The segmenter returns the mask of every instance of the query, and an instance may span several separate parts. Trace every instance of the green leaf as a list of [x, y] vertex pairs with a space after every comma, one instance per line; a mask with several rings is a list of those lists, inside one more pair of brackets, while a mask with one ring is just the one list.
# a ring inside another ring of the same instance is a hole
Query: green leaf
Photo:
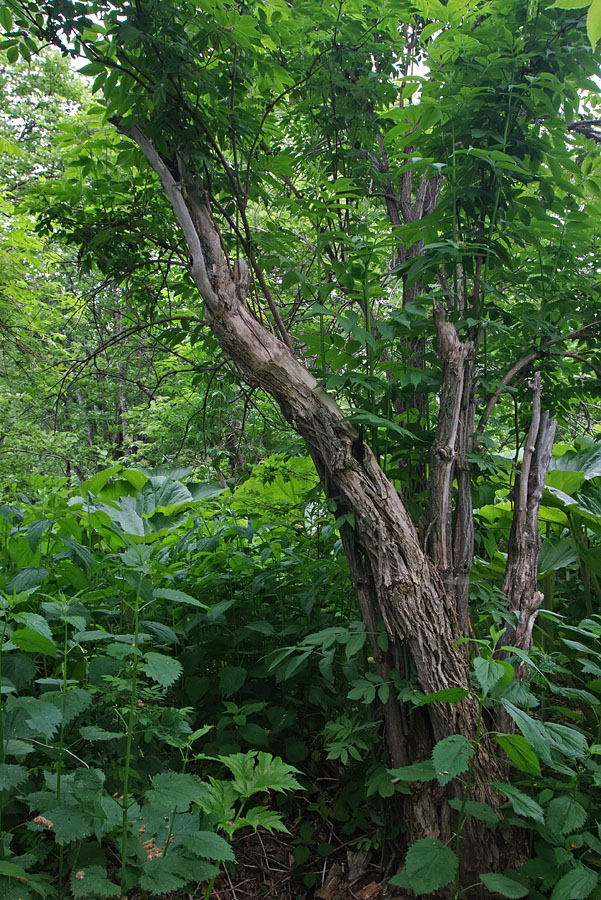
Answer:
[[195, 855], [203, 858], [221, 862], [226, 861], [236, 862], [236, 858], [230, 845], [225, 839], [213, 832], [203, 831], [199, 831], [187, 836], [183, 840], [183, 846]]
[[19, 706], [25, 711], [27, 719], [27, 723], [34, 733], [41, 735], [47, 739], [51, 739], [56, 732], [62, 720], [62, 713], [53, 703], [31, 697], [28, 697], [19, 699]]
[[294, 776], [299, 773], [296, 768], [286, 763], [279, 757], [273, 757], [270, 753], [250, 751], [244, 754], [240, 753], [220, 757], [220, 761], [231, 771], [234, 777], [233, 788], [243, 797], [248, 797], [257, 792], [300, 790], [301, 786]]
[[583, 8], [589, 5], [590, 0], [557, 0], [548, 8], [574, 9]]
[[20, 784], [28, 778], [28, 771], [25, 767], [15, 764], [2, 763], [0, 766], [0, 791], [8, 790], [12, 791]]
[[283, 833], [289, 833], [288, 829], [282, 820], [281, 815], [274, 810], [261, 806], [250, 808], [244, 817], [236, 820], [237, 827], [249, 826], [256, 830], [260, 827], [266, 829], [271, 833], [275, 831]]
[[152, 776], [152, 787], [147, 793], [146, 797], [149, 802], [155, 805], [162, 804], [167, 811], [174, 810], [178, 812], [187, 812], [191, 804], [205, 796], [207, 791], [207, 787], [198, 776], [187, 773], [163, 773]]
[[346, 658], [349, 659], [360, 651], [364, 646], [366, 639], [366, 634], [364, 631], [351, 635], [351, 636], [346, 644], [345, 651]]
[[15, 630], [10, 638], [13, 644], [23, 650], [33, 653], [40, 653], [47, 656], [56, 657], [56, 646], [53, 640], [28, 627]]
[[459, 687], [452, 687], [427, 695], [416, 703], [415, 706], [421, 706], [436, 702], [458, 702], [464, 699], [470, 693], [468, 689]]
[[143, 873], [139, 881], [140, 887], [156, 895], [174, 892], [184, 888], [193, 876], [188, 877], [181, 871], [185, 861], [173, 855], [149, 859], [143, 866]]
[[445, 886], [455, 877], [458, 861], [455, 853], [437, 839], [426, 838], [415, 842], [407, 852], [405, 862], [406, 872], [412, 889], [417, 896], [431, 893]]
[[538, 758], [526, 740], [522, 735], [513, 734], [497, 734], [493, 736], [497, 742], [505, 752], [511, 761], [519, 770], [533, 775], [540, 776], [541, 772], [540, 765]]
[[48, 691], [43, 694], [43, 700], [54, 704], [60, 711], [63, 717], [62, 721], [66, 725], [73, 721], [78, 716], [83, 712], [89, 708], [93, 700], [93, 695], [92, 691], [88, 689], [72, 687], [64, 691]]
[[422, 781], [430, 781], [437, 777], [433, 761], [431, 760], [424, 760], [424, 761], [395, 769], [389, 769], [388, 772], [394, 778], [403, 782]]
[[535, 801], [523, 792], [511, 785], [495, 781], [492, 785], [507, 797], [515, 813], [526, 818], [532, 818], [544, 825], [544, 813], [542, 807]]
[[486, 873], [480, 875], [481, 880], [491, 893], [496, 893], [508, 898], [521, 898], [527, 896], [529, 892], [528, 888], [513, 879], [501, 874], [493, 873]]
[[11, 32], [13, 25], [13, 18], [11, 12], [9, 8], [4, 5], [0, 7], [0, 25], [4, 30], [6, 32]]
[[450, 807], [459, 811], [463, 808], [465, 814], [471, 816], [476, 819], [490, 825], [497, 825], [500, 821], [500, 817], [491, 806], [483, 802], [467, 800], [464, 805], [462, 800], [458, 798], [451, 798], [448, 802]]
[[83, 739], [93, 742], [96, 741], [113, 741], [125, 737], [125, 734], [105, 730], [96, 726], [84, 726], [80, 728], [80, 733]]
[[2, 875], [11, 878], [19, 878], [29, 880], [29, 875], [23, 868], [15, 864], [5, 860], [0, 860], [0, 875]]
[[436, 744], [433, 750], [432, 759], [437, 779], [441, 785], [447, 784], [457, 776], [468, 769], [470, 758], [474, 752], [471, 742], [461, 735], [451, 735]]
[[578, 561], [578, 558], [573, 541], [569, 538], [556, 541], [544, 540], [539, 556], [538, 570], [541, 577], [550, 572], [555, 571], [569, 566]]
[[92, 830], [90, 816], [77, 807], [62, 805], [44, 813], [44, 817], [51, 821], [57, 844], [64, 845], [77, 841], [91, 834]]
[[553, 761], [550, 754], [549, 747], [549, 739], [541, 723], [535, 720], [526, 713], [506, 700], [500, 701], [522, 733], [528, 743], [537, 756], [546, 763], [552, 765]]
[[10, 580], [6, 586], [5, 591], [8, 594], [16, 593], [17, 594], [37, 587], [47, 578], [49, 573], [47, 569], [42, 567], [25, 567]]
[[478, 681], [484, 694], [488, 694], [505, 674], [505, 669], [501, 662], [480, 657], [474, 658], [474, 669], [476, 678]]
[[588, 897], [596, 885], [598, 880], [597, 873], [583, 866], [578, 866], [559, 879], [555, 886], [551, 895], [551, 900], [583, 900]]
[[98, 865], [83, 865], [80, 867], [76, 865], [70, 879], [70, 887], [74, 898], [101, 897], [111, 897], [118, 896], [120, 892], [119, 886], [108, 879], [107, 874], [104, 868]]
[[220, 691], [226, 697], [230, 697], [236, 694], [244, 684], [246, 680], [248, 672], [244, 667], [230, 665], [226, 665], [220, 670], [219, 679]]
[[155, 589], [153, 593], [155, 598], [164, 599], [168, 600], [172, 602], [181, 603], [203, 609], [207, 610], [209, 607], [190, 595], [180, 590], [168, 589], [161, 589]]
[[586, 737], [582, 732], [570, 727], [554, 723], [544, 723], [544, 729], [550, 742], [559, 750], [569, 758], [584, 759], [587, 754], [587, 744]]
[[576, 801], [567, 795], [563, 795], [552, 799], [547, 807], [546, 816], [546, 825], [555, 835], [568, 834], [581, 828], [586, 820], [587, 814], [585, 809]]
[[147, 652], [143, 655], [146, 660], [146, 665], [142, 668], [146, 675], [158, 683], [163, 687], [169, 687], [176, 682], [181, 675], [183, 670], [181, 663], [176, 659], [153, 652]]

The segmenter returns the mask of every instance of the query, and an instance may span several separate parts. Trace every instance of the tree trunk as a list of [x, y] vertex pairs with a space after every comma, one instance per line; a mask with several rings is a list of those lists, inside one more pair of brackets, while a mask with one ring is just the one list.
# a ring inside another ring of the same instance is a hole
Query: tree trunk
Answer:
[[[220, 344], [250, 386], [259, 386], [277, 401], [287, 421], [305, 441], [316, 464], [326, 493], [354, 517], [354, 529], [343, 533], [344, 544], [368, 632], [382, 618], [394, 644], [407, 648], [422, 689], [427, 693], [470, 684], [470, 657], [467, 645], [456, 641], [462, 636], [452, 596], [445, 589], [441, 577], [419, 543], [417, 532], [396, 490], [381, 469], [367, 445], [357, 454], [357, 434], [333, 399], [319, 385], [286, 344], [261, 325], [245, 301], [249, 278], [247, 263], [239, 259], [231, 270], [204, 198], [181, 171], [177, 182], [153, 145], [137, 126], [121, 129], [138, 144], [161, 181], [188, 244], [191, 274], [205, 303], [208, 322]], [[433, 703], [424, 708], [429, 734], [424, 753], [429, 756], [432, 744], [451, 734], [461, 734], [473, 740], [478, 732], [478, 705], [471, 695], [459, 703]], [[440, 788], [427, 786], [410, 798], [406, 817], [410, 837], [430, 836], [448, 840], [452, 833], [451, 817]], [[499, 842], [497, 833], [485, 835], [479, 827], [478, 832], [466, 830], [463, 865], [465, 879], [477, 882], [477, 873], [514, 860], [513, 848]], [[483, 741], [474, 768], [471, 798], [499, 805], [489, 782], [503, 775], [500, 765]], [[412, 758], [415, 748], [404, 740], [402, 718], [388, 711], [386, 721], [391, 750], [396, 759]]]
[[[541, 541], [538, 523], [538, 515], [557, 424], [555, 420], [551, 420], [547, 411], [541, 413], [541, 396], [542, 390], [540, 373], [536, 373], [533, 383], [533, 412], [523, 456], [520, 474], [516, 485], [514, 513], [508, 548], [508, 556], [503, 591], [508, 599], [508, 610], [515, 621], [506, 628], [503, 643], [527, 652], [531, 648], [533, 627], [544, 597], [537, 587], [538, 561]], [[519, 668], [523, 673], [523, 665]]]

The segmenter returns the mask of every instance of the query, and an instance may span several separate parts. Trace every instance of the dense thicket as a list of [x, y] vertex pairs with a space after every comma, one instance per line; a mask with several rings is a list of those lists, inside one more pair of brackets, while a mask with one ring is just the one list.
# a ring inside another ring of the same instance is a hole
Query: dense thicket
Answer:
[[[596, 655], [600, 514], [598, 229], [601, 218], [597, 67], [581, 12], [513, 3], [269, 4], [124, 3], [10, 0], [0, 10], [6, 37], [6, 168], [7, 272], [3, 286], [5, 453], [58, 457], [73, 494], [6, 505], [6, 658], [28, 666], [29, 678], [8, 681], [10, 738], [2, 753], [25, 754], [18, 728], [59, 757], [43, 791], [24, 788], [10, 803], [28, 803], [58, 842], [58, 887], [80, 896], [111, 895], [112, 851], [118, 858], [120, 890], [170, 891], [184, 886], [190, 859], [228, 860], [213, 831], [232, 837], [233, 824], [278, 827], [281, 819], [245, 806], [254, 790], [299, 788], [290, 763], [319, 779], [323, 751], [339, 763], [340, 799], [351, 760], [372, 756], [367, 779], [353, 779], [353, 791], [388, 800], [387, 829], [406, 856], [397, 884], [418, 894], [587, 897], [597, 890], [595, 812], [598, 665]], [[127, 763], [117, 770], [110, 752], [94, 759], [95, 775], [62, 783], [69, 735], [77, 742], [121, 741]], [[143, 724], [145, 678], [157, 710], [179, 683], [195, 713], [175, 705], [162, 711], [182, 738], [164, 737], [157, 713]], [[143, 832], [175, 786], [167, 843]], [[156, 757], [142, 746], [155, 732], [184, 753], [180, 771], [169, 752]], [[217, 731], [190, 771], [190, 742], [209, 718]], [[90, 721], [91, 696], [104, 685], [115, 693], [114, 710]], [[56, 55], [30, 65], [41, 43], [78, 62], [80, 75], [70, 75]], [[208, 783], [199, 779], [211, 754], [238, 779], [232, 789], [215, 769]], [[8, 788], [21, 786], [32, 770], [3, 760]], [[207, 476], [227, 492], [205, 509]], [[221, 642], [219, 626], [231, 627], [229, 608], [239, 608], [232, 641]], [[106, 606], [107, 579], [113, 571], [124, 589]], [[91, 888], [75, 869], [82, 853], [95, 873]], [[309, 699], [308, 715], [289, 730], [304, 689]], [[102, 826], [81, 809], [93, 796], [103, 811]], [[275, 676], [282, 691], [275, 705], [262, 683]], [[209, 897], [217, 870], [205, 862], [203, 880]], [[215, 695], [216, 683], [224, 705], [216, 714], [203, 699]], [[18, 439], [25, 422], [33, 425], [34, 447]], [[192, 465], [176, 472], [155, 464], [175, 459]], [[293, 600], [289, 625], [279, 603], [288, 593]], [[19, 336], [35, 320], [42, 340]], [[43, 705], [43, 727], [26, 712]], [[79, 81], [92, 76], [91, 102]], [[23, 467], [14, 486], [29, 487]], [[596, 4], [587, 17], [593, 40]], [[349, 609], [345, 578], [355, 586]]]

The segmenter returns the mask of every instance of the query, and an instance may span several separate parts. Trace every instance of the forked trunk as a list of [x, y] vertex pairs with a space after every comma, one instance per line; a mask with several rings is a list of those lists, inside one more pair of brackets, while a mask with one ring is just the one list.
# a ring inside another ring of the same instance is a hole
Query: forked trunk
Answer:
[[[417, 532], [396, 490], [377, 463], [369, 447], [358, 444], [358, 436], [336, 403], [296, 358], [288, 345], [265, 328], [247, 306], [248, 268], [242, 259], [231, 269], [225, 257], [207, 205], [192, 183], [178, 184], [157, 151], [138, 127], [123, 129], [138, 144], [159, 176], [186, 238], [191, 258], [190, 271], [205, 302], [208, 322], [223, 349], [249, 384], [260, 387], [277, 401], [285, 418], [305, 441], [316, 464], [326, 493], [354, 517], [354, 530], [342, 534], [367, 630], [373, 632], [378, 621], [383, 619], [393, 645], [408, 651], [422, 689], [428, 694], [452, 687], [469, 687], [470, 656], [467, 644], [456, 644], [461, 635], [454, 600], [445, 589], [442, 578], [420, 545]], [[386, 712], [387, 735], [393, 758], [403, 762], [430, 755], [433, 743], [454, 733], [474, 740], [478, 732], [478, 705], [471, 695], [459, 703], [433, 703], [425, 707], [417, 734], [409, 730], [401, 712], [389, 708]], [[408, 799], [406, 818], [409, 836], [451, 838], [454, 823], [442, 790], [428, 786]], [[488, 836], [467, 830], [463, 856], [464, 875], [469, 882], [477, 881], [478, 872], [498, 868], [501, 857], [505, 866], [516, 858], [495, 833]], [[484, 741], [475, 762], [471, 798], [496, 804], [497, 798], [488, 783], [502, 776], [501, 768]], [[391, 661], [377, 658], [383, 672]]]

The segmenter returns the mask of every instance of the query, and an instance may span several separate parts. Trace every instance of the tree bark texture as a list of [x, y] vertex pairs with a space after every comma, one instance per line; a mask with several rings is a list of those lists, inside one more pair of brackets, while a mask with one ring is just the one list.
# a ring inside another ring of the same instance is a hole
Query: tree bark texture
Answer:
[[547, 411], [541, 412], [541, 376], [538, 372], [533, 379], [533, 411], [515, 494], [515, 504], [508, 549], [508, 556], [503, 591], [508, 599], [508, 609], [516, 623], [507, 626], [503, 643], [527, 651], [531, 648], [533, 627], [543, 600], [543, 594], [537, 589], [538, 562], [541, 540], [538, 524], [538, 515], [551, 454], [557, 424], [555, 420], [550, 419]]
[[[245, 302], [249, 279], [247, 263], [240, 259], [230, 269], [205, 198], [191, 179], [188, 183], [177, 182], [150, 140], [136, 127], [121, 129], [138, 144], [159, 177], [187, 241], [190, 258], [190, 272], [205, 303], [207, 320], [223, 349], [250, 385], [260, 387], [277, 401], [287, 421], [305, 441], [316, 464], [325, 492], [354, 517], [353, 534], [342, 535], [367, 630], [372, 632], [381, 618], [394, 644], [407, 648], [423, 691], [430, 693], [456, 686], [470, 686], [470, 658], [468, 646], [455, 643], [462, 635], [452, 594], [446, 590], [436, 568], [419, 543], [417, 532], [393, 484], [389, 481], [367, 445], [360, 461], [353, 452], [357, 434], [333, 399], [320, 387], [316, 379], [296, 358], [289, 347], [260, 323]], [[429, 745], [453, 733], [475, 738], [478, 726], [478, 706], [471, 695], [459, 703], [431, 703], [419, 714], [428, 716]], [[428, 787], [410, 798], [409, 837], [430, 836], [448, 840], [452, 835], [449, 811], [440, 792]], [[464, 868], [468, 879], [498, 864], [503, 852], [496, 835], [489, 839], [468, 830], [465, 836]], [[488, 783], [502, 776], [502, 769], [484, 741], [475, 764], [471, 797], [498, 805], [498, 800]], [[404, 741], [402, 717], [389, 709], [385, 712], [388, 737], [395, 758], [413, 760], [412, 734]], [[454, 446], [462, 388], [449, 406], [447, 439], [441, 441], [440, 470], [436, 476], [442, 486], [449, 478], [445, 448]], [[449, 358], [456, 349], [462, 371], [467, 350], [449, 337]], [[445, 528], [445, 547], [451, 546], [447, 507], [437, 513]], [[446, 577], [445, 556], [437, 558]], [[379, 660], [384, 673], [387, 660]], [[505, 864], [513, 857], [509, 851]]]

